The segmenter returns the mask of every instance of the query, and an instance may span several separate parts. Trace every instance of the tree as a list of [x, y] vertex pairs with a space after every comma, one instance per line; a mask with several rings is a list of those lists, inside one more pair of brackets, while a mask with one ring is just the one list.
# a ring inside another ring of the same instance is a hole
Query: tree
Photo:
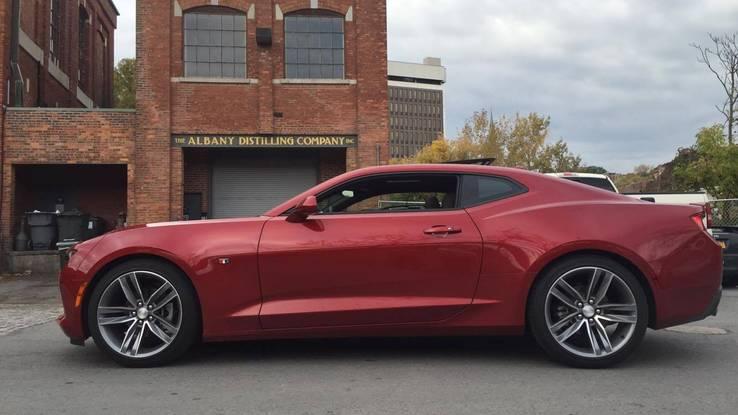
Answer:
[[136, 86], [135, 71], [136, 62], [135, 59], [122, 59], [115, 68], [114, 73], [114, 104], [115, 108], [123, 108], [127, 109], [131, 108], [135, 108]]
[[581, 168], [580, 167], [579, 172], [583, 173], [600, 174], [609, 174], [608, 170], [600, 166], [585, 166]]
[[703, 128], [697, 135], [696, 144], [688, 151], [681, 150], [675, 161], [674, 176], [676, 184], [681, 191], [698, 191], [705, 190], [713, 196], [720, 198], [733, 198], [738, 197], [738, 147], [727, 142], [722, 125], [718, 124], [711, 127]]
[[495, 121], [486, 110], [473, 112], [472, 117], [467, 120], [457, 139], [451, 140], [442, 137], [423, 149], [415, 157], [393, 161], [397, 163], [434, 163], [458, 160], [485, 158], [495, 158], [497, 165], [522, 168], [544, 172], [567, 171], [578, 171], [582, 166], [581, 158], [571, 153], [563, 139], [548, 145], [550, 119], [534, 113], [523, 116], [517, 115], [513, 118], [503, 116]]
[[704, 64], [715, 76], [719, 82], [726, 96], [722, 106], [716, 105], [717, 110], [725, 117], [725, 124], [727, 127], [727, 139], [729, 144], [734, 144], [735, 127], [737, 126], [738, 118], [736, 114], [738, 110], [738, 32], [728, 35], [717, 36], [710, 34], [711, 46], [706, 47], [696, 44], [691, 45], [699, 51], [699, 56], [698, 61]]

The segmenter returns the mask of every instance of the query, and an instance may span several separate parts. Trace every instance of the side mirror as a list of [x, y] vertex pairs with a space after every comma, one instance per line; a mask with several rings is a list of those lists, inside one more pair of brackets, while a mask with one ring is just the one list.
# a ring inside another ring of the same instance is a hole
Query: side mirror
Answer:
[[317, 212], [318, 212], [318, 205], [317, 200], [315, 196], [308, 196], [305, 200], [296, 206], [287, 218], [287, 221], [291, 223], [301, 223], [306, 221], [309, 216]]

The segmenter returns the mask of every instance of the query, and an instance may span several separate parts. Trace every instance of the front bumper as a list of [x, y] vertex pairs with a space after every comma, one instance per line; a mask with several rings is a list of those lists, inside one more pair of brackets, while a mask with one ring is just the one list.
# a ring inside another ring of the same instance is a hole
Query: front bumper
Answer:
[[58, 317], [57, 321], [64, 334], [68, 336], [72, 344], [78, 345], [82, 345], [88, 336], [83, 323], [83, 298], [87, 284], [84, 280], [80, 280], [76, 272], [67, 266], [62, 271], [60, 278], [60, 289], [62, 302], [64, 310], [64, 314]]

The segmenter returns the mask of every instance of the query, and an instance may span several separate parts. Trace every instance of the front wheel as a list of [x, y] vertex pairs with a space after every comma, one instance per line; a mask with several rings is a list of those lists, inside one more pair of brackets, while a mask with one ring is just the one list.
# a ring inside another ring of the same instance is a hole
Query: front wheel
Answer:
[[545, 272], [534, 287], [529, 301], [528, 316], [531, 331], [543, 350], [556, 360], [575, 367], [598, 368], [611, 366], [625, 360], [640, 343], [646, 331], [648, 319], [648, 302], [640, 281], [626, 268], [609, 258], [596, 256], [581, 256], [562, 261]]
[[91, 335], [99, 348], [106, 352], [119, 364], [132, 367], [148, 367], [166, 364], [182, 356], [198, 338], [200, 322], [195, 294], [188, 280], [178, 269], [166, 263], [145, 259], [129, 261], [116, 266], [107, 272], [92, 292], [87, 312], [87, 320]]

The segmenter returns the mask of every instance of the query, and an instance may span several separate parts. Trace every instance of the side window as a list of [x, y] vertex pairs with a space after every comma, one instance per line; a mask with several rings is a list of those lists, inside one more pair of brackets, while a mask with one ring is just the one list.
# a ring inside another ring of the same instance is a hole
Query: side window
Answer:
[[516, 183], [504, 178], [488, 176], [467, 175], [463, 177], [461, 197], [461, 207], [468, 207], [487, 202], [501, 199], [525, 192], [525, 189]]
[[456, 208], [456, 202], [458, 179], [456, 175], [428, 174], [398, 174], [361, 179], [344, 184], [325, 193], [318, 197], [318, 209], [323, 214], [348, 213], [377, 213], [451, 209]]

